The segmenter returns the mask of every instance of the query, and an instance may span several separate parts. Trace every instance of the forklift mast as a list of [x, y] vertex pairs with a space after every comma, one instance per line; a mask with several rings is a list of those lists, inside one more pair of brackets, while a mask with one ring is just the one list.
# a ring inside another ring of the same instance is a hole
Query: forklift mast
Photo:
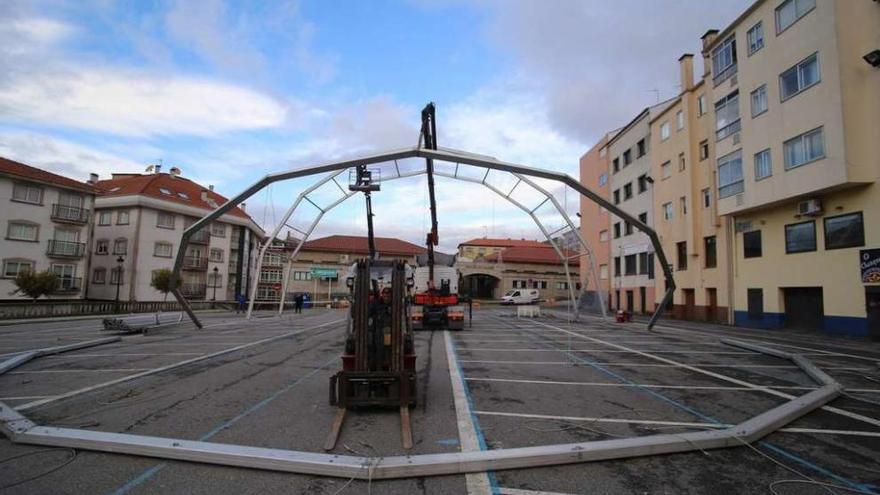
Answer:
[[373, 171], [368, 170], [365, 165], [358, 165], [355, 170], [356, 174], [353, 181], [350, 176], [349, 190], [354, 191], [360, 191], [364, 193], [366, 204], [367, 226], [368, 234], [369, 260], [376, 260], [376, 253], [373, 224], [373, 216], [371, 202], [371, 192], [380, 190], [380, 183], [374, 182], [373, 175]]
[[[434, 272], [434, 246], [438, 245], [438, 224], [437, 220], [433, 168], [433, 160], [430, 158], [426, 158], [426, 171], [430, 204], [431, 220], [431, 231], [427, 234], [426, 241], [428, 260], [427, 260], [429, 271], [429, 286], [433, 286]], [[425, 149], [436, 150], [437, 148], [435, 112], [435, 107], [432, 101], [426, 105], [421, 114], [422, 123], [420, 140]]]

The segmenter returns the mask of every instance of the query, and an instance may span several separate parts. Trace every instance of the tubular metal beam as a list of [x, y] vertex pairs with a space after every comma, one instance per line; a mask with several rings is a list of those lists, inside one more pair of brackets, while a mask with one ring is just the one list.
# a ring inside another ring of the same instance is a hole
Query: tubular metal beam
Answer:
[[[754, 442], [838, 397], [842, 391], [841, 385], [826, 375], [800, 356], [788, 355], [789, 359], [819, 382], [821, 387], [729, 428], [578, 443], [449, 453], [383, 457], [361, 457], [253, 447], [176, 439], [36, 425], [6, 404], [0, 403], [0, 431], [16, 443], [63, 447], [260, 469], [344, 478], [373, 480], [456, 474], [578, 463], [740, 446]], [[752, 350], [762, 352], [763, 348], [752, 346]]]

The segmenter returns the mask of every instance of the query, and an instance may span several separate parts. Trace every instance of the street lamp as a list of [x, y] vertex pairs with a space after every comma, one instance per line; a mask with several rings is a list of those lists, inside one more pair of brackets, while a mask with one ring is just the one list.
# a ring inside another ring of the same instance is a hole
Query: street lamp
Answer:
[[122, 267], [125, 260], [122, 256], [119, 256], [116, 261], [118, 263], [118, 267], [116, 268], [117, 276], [116, 284], [115, 307], [117, 313], [118, 311], [119, 300], [120, 292], [120, 287], [122, 284]]
[[212, 305], [212, 309], [214, 309], [216, 298], [216, 294], [218, 283], [218, 275], [219, 269], [216, 265], [213, 269], [213, 290]]

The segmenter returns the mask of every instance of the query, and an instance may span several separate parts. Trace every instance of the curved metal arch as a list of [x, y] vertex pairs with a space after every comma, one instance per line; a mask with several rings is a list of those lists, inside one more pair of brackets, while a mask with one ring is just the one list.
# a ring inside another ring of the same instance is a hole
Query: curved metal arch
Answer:
[[[443, 148], [432, 150], [415, 147], [406, 149], [390, 151], [341, 161], [274, 174], [267, 175], [189, 227], [183, 233], [173, 269], [172, 283], [179, 279], [188, 242], [192, 236], [210, 223], [270, 184], [281, 181], [325, 173], [341, 171], [357, 165], [367, 165], [411, 158], [429, 158], [439, 161], [462, 164], [552, 180], [567, 185], [583, 196], [602, 206], [615, 215], [633, 225], [649, 237], [664, 275], [667, 289], [661, 302], [657, 307], [648, 324], [648, 329], [652, 328], [674, 293], [675, 281], [656, 232], [637, 218], [622, 210], [569, 175], [562, 173], [504, 162], [491, 157]], [[201, 328], [201, 323], [195, 315], [179, 288], [173, 291], [174, 296], [196, 325]]]

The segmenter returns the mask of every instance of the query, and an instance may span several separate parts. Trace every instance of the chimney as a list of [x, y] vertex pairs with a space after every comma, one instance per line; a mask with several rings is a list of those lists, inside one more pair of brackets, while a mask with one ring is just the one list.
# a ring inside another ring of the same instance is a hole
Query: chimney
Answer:
[[91, 185], [94, 185], [99, 179], [99, 175], [96, 173], [90, 173], [89, 179], [87, 183]]
[[719, 31], [716, 29], [709, 29], [701, 38], [702, 42], [703, 68], [703, 75], [706, 76], [711, 72], [711, 53], [707, 49], [717, 38]]
[[159, 164], [154, 165], [154, 170], [155, 174], [159, 174], [161, 171], [162, 165], [161, 163]]
[[208, 187], [209, 191], [213, 192], [214, 190], [214, 185], [209, 185]]
[[693, 81], [693, 54], [686, 53], [679, 58], [680, 68], [680, 76], [681, 92], [689, 91], [693, 89], [694, 82]]
[[245, 204], [244, 202], [239, 205], [239, 209], [243, 212], [246, 212], [246, 202]]

